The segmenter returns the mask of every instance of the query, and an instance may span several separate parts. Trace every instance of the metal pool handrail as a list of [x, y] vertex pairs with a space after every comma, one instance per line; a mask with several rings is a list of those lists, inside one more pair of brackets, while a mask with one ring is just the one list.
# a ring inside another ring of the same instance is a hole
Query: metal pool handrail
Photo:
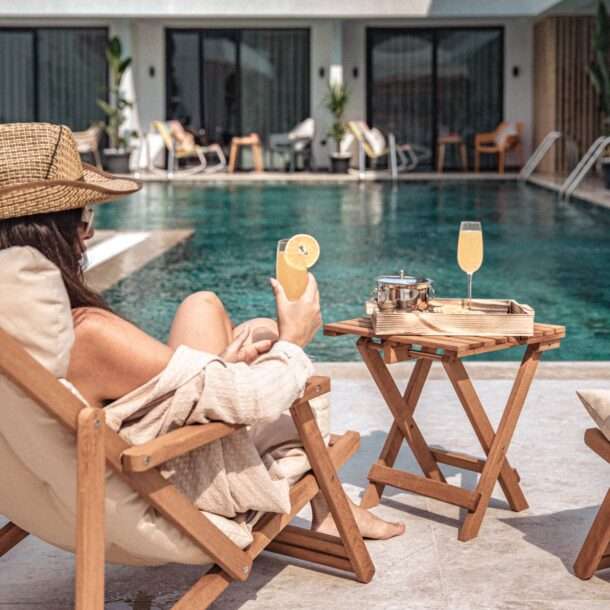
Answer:
[[610, 143], [610, 136], [600, 136], [590, 147], [582, 158], [560, 187], [560, 197], [569, 198], [605, 149]]
[[525, 164], [519, 174], [519, 179], [522, 180], [529, 178], [543, 158], [553, 145], [561, 136], [561, 132], [557, 131], [551, 131], [546, 135]]

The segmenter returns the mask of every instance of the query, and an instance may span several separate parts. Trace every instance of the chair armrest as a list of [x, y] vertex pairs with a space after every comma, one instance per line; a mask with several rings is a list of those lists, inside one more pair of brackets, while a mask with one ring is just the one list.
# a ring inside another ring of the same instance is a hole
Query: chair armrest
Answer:
[[330, 378], [322, 376], [314, 376], [308, 379], [303, 396], [295, 401], [291, 407], [297, 407], [300, 405], [304, 404], [317, 397], [330, 392]]
[[[205, 445], [230, 435], [245, 426], [238, 424], [230, 424], [223, 422], [213, 422], [202, 425], [191, 425], [176, 429], [147, 443], [130, 447], [121, 453], [121, 463], [124, 472], [141, 472], [149, 470], [172, 459]], [[303, 396], [295, 401], [292, 406], [296, 407], [330, 391], [330, 381], [329, 377], [315, 376], [308, 379]]]
[[586, 429], [585, 436], [585, 443], [596, 453], [605, 460], [610, 463], [610, 441], [608, 441], [599, 429], [595, 428]]
[[230, 435], [245, 426], [220, 422], [212, 422], [204, 425], [191, 425], [176, 429], [147, 443], [130, 447], [121, 453], [121, 462], [124, 472], [141, 472], [149, 470], [169, 460], [189, 452], [200, 447]]

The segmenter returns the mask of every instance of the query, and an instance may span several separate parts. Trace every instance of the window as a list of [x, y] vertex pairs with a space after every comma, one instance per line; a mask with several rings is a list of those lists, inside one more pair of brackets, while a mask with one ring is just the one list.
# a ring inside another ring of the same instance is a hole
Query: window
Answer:
[[106, 28], [68, 28], [0, 29], [0, 122], [29, 121], [45, 121], [65, 124], [74, 130], [84, 130], [96, 121], [103, 121], [105, 116], [97, 105], [97, 98], [107, 99], [107, 64], [105, 55], [108, 33]]

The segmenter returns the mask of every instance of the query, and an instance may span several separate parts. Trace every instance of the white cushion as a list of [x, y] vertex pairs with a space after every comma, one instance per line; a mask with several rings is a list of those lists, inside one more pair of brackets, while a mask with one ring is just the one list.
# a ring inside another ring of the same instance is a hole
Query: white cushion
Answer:
[[300, 140], [294, 144], [294, 149], [298, 151], [304, 149], [309, 141], [313, 140], [315, 133], [315, 122], [313, 118], [307, 118], [296, 126], [294, 129], [289, 132], [288, 137], [289, 140]]
[[296, 127], [289, 132], [288, 136], [290, 140], [296, 139], [307, 138], [312, 139], [315, 134], [315, 123], [313, 118], [307, 118], [296, 126]]
[[[75, 545], [76, 495], [76, 468], [75, 437], [6, 378], [0, 374], [0, 402], [2, 409], [0, 430], [0, 513], [27, 531], [61, 548], [72, 551]], [[74, 340], [72, 317], [67, 295], [58, 269], [37, 251], [29, 247], [0, 250], [0, 293], [2, 297], [2, 313], [0, 327], [19, 341], [34, 358], [58, 378], [65, 375], [68, 367], [70, 350]], [[106, 552], [108, 561], [137, 565], [155, 565], [170, 562], [193, 564], [208, 564], [210, 560], [202, 550], [157, 513], [126, 484], [108, 469], [106, 477]], [[251, 537], [238, 523], [220, 517], [213, 519], [235, 543], [242, 547], [250, 543]]]
[[506, 144], [507, 139], [510, 137], [519, 135], [516, 125], [513, 123], [505, 123], [497, 132], [495, 137], [495, 141], [497, 146], [502, 147]]
[[610, 441], [610, 390], [603, 389], [599, 390], [581, 390], [576, 392], [578, 396], [596, 424], [607, 439]]
[[386, 149], [386, 140], [383, 134], [379, 129], [375, 128], [371, 128], [363, 131], [364, 138], [370, 147], [372, 151], [375, 156], [379, 156], [385, 153]]

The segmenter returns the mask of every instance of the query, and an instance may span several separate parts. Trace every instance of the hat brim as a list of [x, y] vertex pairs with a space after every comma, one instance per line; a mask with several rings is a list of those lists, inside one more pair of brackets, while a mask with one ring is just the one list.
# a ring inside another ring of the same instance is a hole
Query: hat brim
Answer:
[[36, 181], [0, 188], [0, 219], [13, 218], [38, 214], [56, 212], [83, 207], [88, 204], [96, 204], [108, 202], [130, 195], [141, 189], [142, 183], [138, 180], [112, 175], [88, 164], [83, 164], [83, 172], [82, 179], [77, 181], [57, 180]]

